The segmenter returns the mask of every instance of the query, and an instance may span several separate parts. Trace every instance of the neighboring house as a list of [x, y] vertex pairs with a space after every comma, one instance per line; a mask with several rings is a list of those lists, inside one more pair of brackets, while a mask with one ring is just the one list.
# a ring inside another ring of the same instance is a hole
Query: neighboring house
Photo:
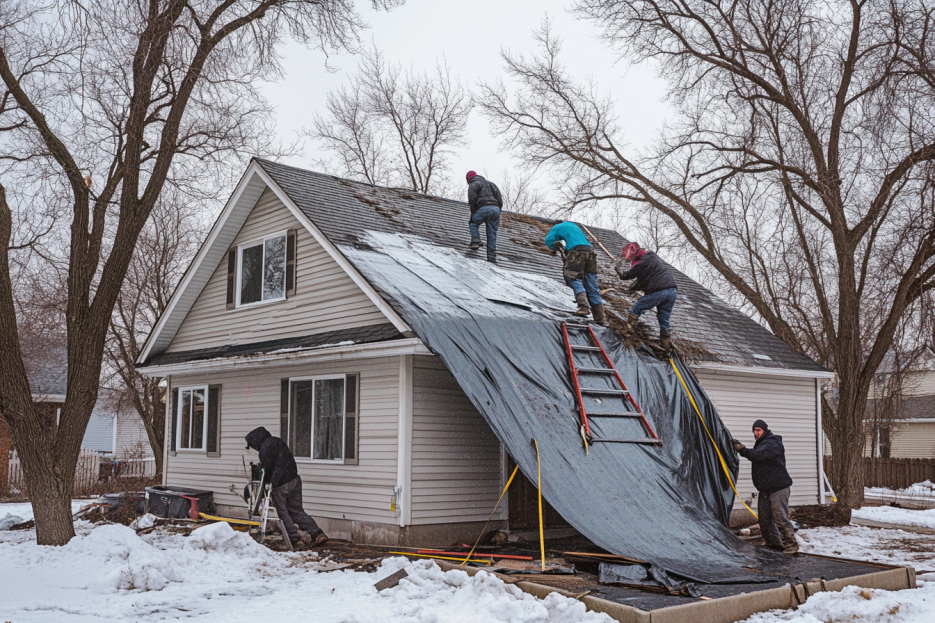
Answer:
[[[244, 435], [258, 425], [287, 438], [296, 456], [304, 486], [304, 505], [330, 535], [373, 543], [441, 542], [475, 537], [494, 506], [506, 479], [509, 459], [495, 434], [447, 369], [408, 326], [390, 298], [374, 287], [374, 267], [348, 259], [370, 248], [371, 236], [404, 237], [437, 250], [451, 261], [451, 271], [494, 271], [480, 259], [468, 259], [467, 204], [369, 185], [253, 159], [147, 341], [137, 366], [146, 375], [167, 378], [171, 409], [167, 419], [165, 484], [211, 489], [223, 515], [243, 513], [244, 461], [256, 460], [256, 453], [244, 451]], [[762, 416], [785, 439], [795, 506], [822, 502], [819, 382], [833, 375], [679, 272], [679, 300], [672, 320], [674, 335], [698, 345], [693, 370], [736, 438], [752, 442], [751, 423]], [[552, 222], [504, 212], [499, 237], [499, 268], [561, 292], [571, 310], [572, 298], [562, 282], [559, 258], [550, 255], [541, 241]], [[511, 496], [490, 527], [514, 526], [530, 514]], [[619, 254], [625, 240], [614, 231], [591, 228], [610, 253]], [[753, 493], [748, 461], [741, 461], [740, 493], [746, 498]], [[610, 311], [625, 319], [626, 305], [618, 300]], [[414, 253], [408, 278], [418, 274], [419, 255]], [[607, 258], [601, 259], [604, 274], [610, 274]]]
[[[927, 344], [911, 354], [902, 388], [902, 398], [894, 403], [895, 412], [890, 420], [873, 419], [874, 411], [883, 409], [882, 402], [871, 398], [867, 416], [871, 428], [877, 428], [868, 432], [868, 445], [866, 454], [870, 455], [871, 443], [876, 445], [874, 455], [885, 458], [935, 458], [935, 353]], [[884, 386], [894, 364], [892, 356], [888, 356], [881, 365], [876, 386]]]
[[[82, 447], [120, 458], [129, 457], [137, 458], [152, 457], [152, 452], [145, 429], [138, 415], [134, 412], [119, 413], [112, 405], [110, 391], [102, 387], [82, 441]], [[38, 349], [36, 354], [29, 353], [24, 357], [33, 398], [42, 414], [57, 423], [64, 403], [67, 383], [67, 351], [63, 348], [54, 346]], [[4, 445], [2, 434], [6, 424], [0, 431], [0, 446]]]

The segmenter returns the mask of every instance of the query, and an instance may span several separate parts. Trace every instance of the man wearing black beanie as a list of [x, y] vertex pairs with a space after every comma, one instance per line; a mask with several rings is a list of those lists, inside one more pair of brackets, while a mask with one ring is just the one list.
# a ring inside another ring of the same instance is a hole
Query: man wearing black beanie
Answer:
[[781, 437], [771, 432], [764, 420], [758, 419], [753, 423], [753, 432], [756, 442], [752, 449], [746, 447], [739, 441], [733, 440], [735, 451], [752, 462], [752, 480], [758, 491], [758, 502], [757, 511], [761, 532], [768, 547], [790, 555], [799, 552], [793, 526], [789, 518], [789, 502], [790, 488], [793, 482], [786, 468], [784, 449]]

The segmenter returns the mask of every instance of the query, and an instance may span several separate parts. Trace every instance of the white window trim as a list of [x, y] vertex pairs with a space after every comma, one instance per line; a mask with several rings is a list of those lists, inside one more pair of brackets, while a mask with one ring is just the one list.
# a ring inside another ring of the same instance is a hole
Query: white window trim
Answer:
[[[248, 241], [237, 245], [236, 250], [237, 255], [236, 260], [235, 291], [235, 309], [254, 307], [286, 300], [285, 268], [287, 264], [288, 248], [283, 260], [283, 295], [279, 298], [262, 300], [262, 295], [265, 276], [265, 242], [270, 239], [282, 237], [286, 238], [286, 245], [288, 245], [288, 229], [284, 231]], [[263, 248], [263, 259], [261, 265], [261, 300], [248, 303], [241, 303], [242, 254], [244, 249], [256, 246], [260, 244]]]
[[[201, 385], [197, 386], [190, 386], [178, 387], [178, 402], [175, 406], [176, 410], [176, 451], [188, 453], [207, 453], [207, 448], [208, 421], [209, 405], [209, 389], [207, 385]], [[182, 421], [181, 406], [183, 402], [183, 396], [185, 391], [195, 391], [198, 390], [204, 390], [204, 408], [202, 444], [202, 448], [182, 448], [181, 443], [181, 435]]]
[[[289, 377], [289, 429], [292, 430], [293, 406], [292, 400], [293, 394], [292, 383], [310, 381], [344, 379], [345, 400], [342, 418], [342, 434], [341, 457], [333, 459], [315, 459], [311, 457], [294, 457], [297, 463], [335, 465], [343, 465], [346, 440], [346, 420], [347, 412], [346, 407], [347, 373], [296, 377]], [[315, 418], [314, 408], [315, 400], [313, 383], [312, 393], [311, 436], [311, 453], [314, 454]], [[359, 416], [359, 405], [358, 407], [358, 418]], [[286, 440], [288, 446], [289, 440]]]

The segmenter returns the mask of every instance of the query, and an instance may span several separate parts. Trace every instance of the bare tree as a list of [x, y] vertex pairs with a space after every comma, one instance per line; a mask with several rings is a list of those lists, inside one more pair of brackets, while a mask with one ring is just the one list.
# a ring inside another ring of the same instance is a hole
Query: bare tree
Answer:
[[863, 498], [860, 462], [864, 445], [863, 421], [873, 377], [902, 320], [935, 284], [935, 177], [935, 127], [929, 122], [935, 98], [935, 15], [926, 2], [852, 2], [838, 6], [816, 0], [742, 0], [728, 4], [698, 1], [582, 0], [576, 12], [599, 26], [608, 45], [629, 62], [654, 62], [665, 79], [678, 117], [651, 152], [640, 154], [624, 146], [623, 125], [614, 115], [613, 104], [591, 84], [578, 84], [558, 60], [560, 44], [545, 28], [539, 35], [543, 52], [535, 58], [505, 55], [507, 70], [519, 84], [512, 96], [503, 85], [486, 85], [480, 103], [502, 137], [531, 166], [550, 166], [574, 205], [613, 199], [628, 204], [634, 217], [658, 213], [774, 333], [795, 349], [809, 354], [838, 374], [837, 400], [823, 402], [823, 423], [833, 448], [837, 510], [845, 517]]
[[139, 235], [111, 321], [109, 335], [105, 344], [105, 366], [113, 371], [113, 381], [108, 384], [118, 412], [138, 413], [155, 457], [157, 476], [163, 471], [163, 450], [166, 409], [162, 379], [141, 375], [135, 367], [145, 339], [167, 306], [176, 286], [203, 239], [205, 228], [201, 221], [199, 207], [187, 201], [184, 195], [172, 190], [164, 192], [153, 208], [149, 220]]
[[326, 116], [315, 114], [313, 128], [305, 133], [321, 143], [333, 156], [333, 160], [321, 160], [320, 164], [343, 175], [378, 185], [404, 187], [422, 193], [445, 194], [451, 148], [468, 144], [466, 125], [473, 104], [470, 95], [460, 83], [452, 78], [447, 65], [438, 65], [434, 75], [420, 74], [411, 69], [404, 73], [398, 65], [387, 64], [379, 50], [373, 49], [364, 54], [357, 73], [348, 84], [328, 94]]
[[517, 174], [505, 169], [500, 177], [500, 186], [504, 199], [504, 206], [510, 211], [522, 214], [541, 216], [552, 216], [555, 211], [555, 207], [548, 203], [545, 190], [536, 184], [536, 180], [532, 172], [521, 171]]
[[[253, 84], [278, 77], [276, 46], [287, 36], [325, 49], [355, 49], [363, 25], [350, 0], [134, 0], [78, 0], [40, 5], [10, 0], [0, 3], [0, 102], [10, 102], [0, 118], [0, 151], [24, 163], [4, 171], [0, 194], [0, 410], [13, 434], [34, 507], [39, 544], [65, 544], [74, 534], [70, 506], [74, 472], [81, 441], [98, 395], [103, 353], [112, 315], [139, 236], [167, 184], [196, 197], [238, 157], [264, 150], [262, 126], [270, 127], [269, 107]], [[58, 427], [50, 427], [37, 416], [20, 350], [9, 249], [14, 216], [27, 201], [45, 202], [68, 214], [66, 301], [68, 368], [67, 394]]]

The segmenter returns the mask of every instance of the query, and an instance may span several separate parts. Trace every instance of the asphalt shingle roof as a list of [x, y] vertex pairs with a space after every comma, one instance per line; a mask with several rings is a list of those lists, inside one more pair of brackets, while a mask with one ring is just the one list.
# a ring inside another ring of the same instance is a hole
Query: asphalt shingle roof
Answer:
[[319, 333], [308, 336], [281, 339], [238, 345], [226, 345], [196, 350], [165, 353], [153, 357], [139, 368], [157, 365], [165, 365], [221, 358], [242, 357], [279, 352], [304, 350], [351, 343], [357, 344], [378, 342], [403, 338], [402, 334], [390, 323]]
[[63, 347], [49, 346], [34, 349], [35, 352], [24, 353], [24, 360], [27, 370], [27, 375], [30, 385], [32, 396], [60, 396], [66, 394], [67, 380], [67, 350]]
[[[368, 231], [417, 235], [436, 245], [450, 248], [468, 258], [484, 259], [485, 250], [469, 251], [468, 207], [464, 202], [423, 195], [408, 190], [384, 188], [258, 159], [259, 163], [304, 214], [336, 245], [365, 245], [361, 237]], [[822, 371], [822, 367], [805, 355], [793, 351], [782, 341], [749, 317], [720, 299], [711, 292], [679, 271], [672, 269], [680, 292], [672, 319], [673, 336], [685, 338], [701, 346], [706, 352], [694, 355], [694, 359], [757, 367]], [[542, 240], [555, 221], [503, 211], [498, 239], [498, 266], [502, 269], [521, 271], [549, 277], [562, 283], [560, 258], [550, 254]], [[628, 241], [615, 231], [591, 227], [593, 234], [615, 258]], [[601, 263], [602, 287], [613, 285], [622, 289], [626, 286], [615, 275], [609, 258], [596, 247]], [[624, 317], [633, 295], [609, 296], [608, 306]], [[655, 328], [655, 315], [645, 314], [641, 321]]]

